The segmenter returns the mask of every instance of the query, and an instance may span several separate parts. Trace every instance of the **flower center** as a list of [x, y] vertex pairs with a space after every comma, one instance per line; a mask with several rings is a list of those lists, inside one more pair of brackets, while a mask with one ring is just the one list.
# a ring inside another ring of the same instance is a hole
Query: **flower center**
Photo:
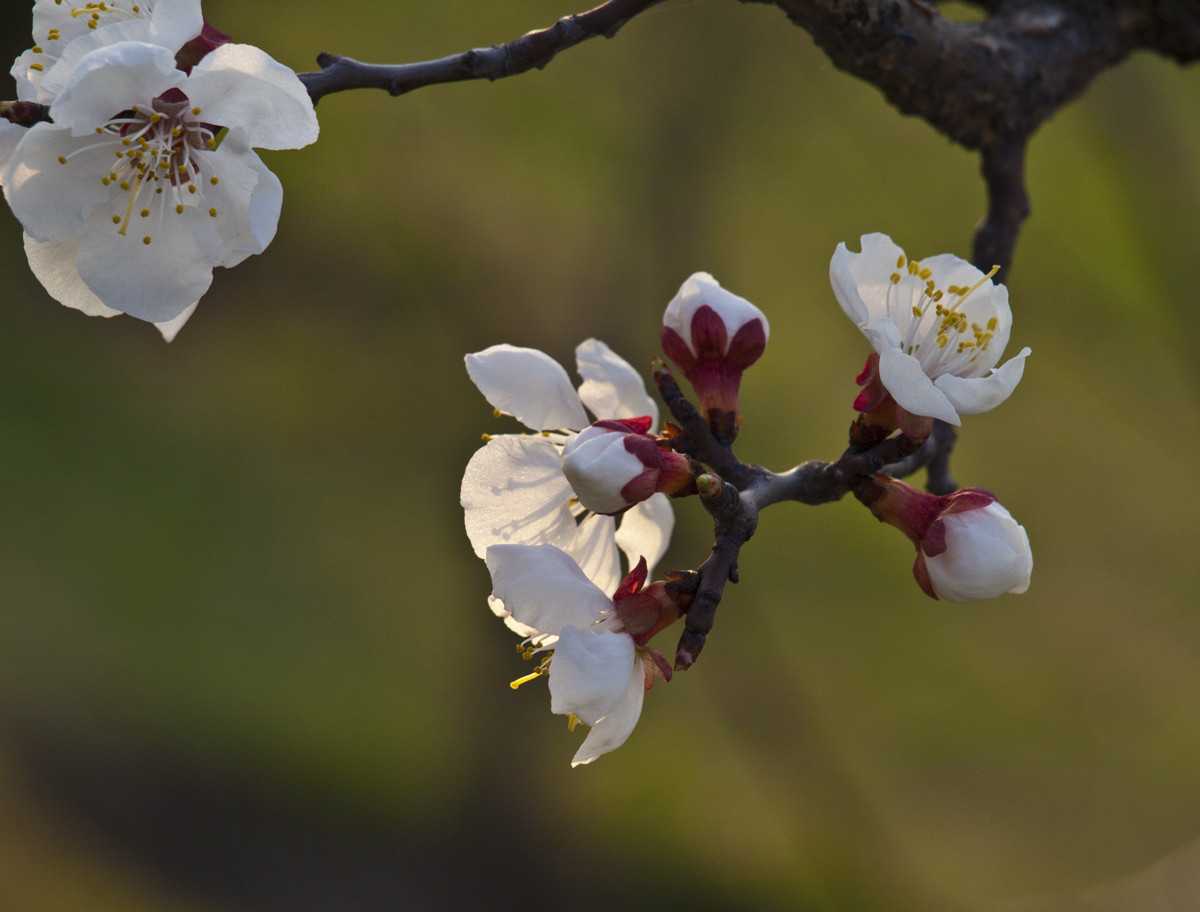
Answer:
[[[995, 266], [972, 286], [949, 285], [944, 288], [939, 287], [929, 268], [901, 254], [889, 279], [887, 302], [888, 313], [898, 327], [908, 326], [902, 342], [902, 351], [919, 359], [928, 377], [933, 378], [946, 374], [956, 374], [971, 367], [981, 353], [987, 351], [998, 327], [998, 318], [992, 315], [984, 324], [969, 321], [962, 307], [971, 296], [999, 272], [1000, 266]], [[894, 304], [901, 308], [902, 319], [897, 319], [893, 314]], [[903, 299], [906, 291], [910, 298], [906, 304]], [[910, 313], [902, 314], [906, 305]]]
[[166, 218], [201, 212], [205, 218], [218, 219], [221, 214], [216, 206], [207, 205], [206, 190], [210, 192], [220, 184], [220, 177], [211, 171], [212, 158], [205, 154], [218, 148], [217, 128], [200, 120], [203, 110], [193, 106], [177, 89], [172, 91], [181, 101], [161, 96], [149, 108], [138, 105], [121, 113], [95, 131], [100, 140], [58, 158], [60, 165], [67, 166], [79, 156], [101, 149], [112, 149], [115, 160], [98, 179], [102, 185], [113, 189], [114, 214], [111, 219], [120, 236], [126, 237], [136, 219], [145, 220], [151, 230], [140, 232], [143, 245], [152, 245], [155, 230], [161, 230]]

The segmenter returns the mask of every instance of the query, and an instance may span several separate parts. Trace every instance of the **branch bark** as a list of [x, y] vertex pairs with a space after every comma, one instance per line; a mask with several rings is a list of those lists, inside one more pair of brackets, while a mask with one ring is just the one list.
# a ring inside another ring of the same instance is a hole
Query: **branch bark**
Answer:
[[610, 0], [586, 12], [562, 17], [548, 28], [533, 31], [506, 43], [475, 49], [429, 61], [397, 65], [380, 65], [364, 63], [351, 58], [324, 53], [317, 58], [321, 71], [299, 75], [315, 104], [327, 95], [346, 90], [368, 88], [383, 89], [395, 97], [434, 84], [485, 79], [493, 81], [546, 67], [558, 54], [587, 40], [598, 37], [613, 38], [630, 19], [663, 0]]

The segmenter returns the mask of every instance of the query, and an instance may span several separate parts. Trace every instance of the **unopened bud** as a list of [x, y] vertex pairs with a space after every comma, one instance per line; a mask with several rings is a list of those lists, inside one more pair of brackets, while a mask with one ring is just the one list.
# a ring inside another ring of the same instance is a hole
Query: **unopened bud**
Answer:
[[649, 417], [632, 419], [599, 421], [568, 442], [563, 453], [563, 471], [583, 506], [591, 511], [602, 514], [616, 514], [648, 499], [656, 493], [677, 494], [688, 488], [691, 482], [690, 463], [686, 457], [659, 444], [648, 432], [652, 422]]
[[919, 491], [897, 480], [879, 474], [858, 495], [879, 519], [901, 529], [914, 543], [918, 551], [913, 570], [917, 582], [930, 597], [957, 602], [995, 598], [1006, 593], [1021, 594], [1029, 588], [1033, 559], [1027, 532], [990, 493], [967, 488], [942, 497]]
[[662, 346], [667, 356], [681, 368], [693, 386], [712, 426], [723, 436], [730, 440], [736, 435], [739, 409], [738, 398], [742, 373], [763, 355], [769, 336], [769, 324], [762, 311], [745, 299], [727, 291], [708, 273], [697, 273], [687, 279], [663, 315]]

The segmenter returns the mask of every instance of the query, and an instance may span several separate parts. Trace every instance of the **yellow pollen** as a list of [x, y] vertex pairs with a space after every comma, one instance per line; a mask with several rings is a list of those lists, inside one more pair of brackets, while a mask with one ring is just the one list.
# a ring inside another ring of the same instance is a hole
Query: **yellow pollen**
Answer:
[[987, 329], [994, 332], [997, 329], [998, 323], [997, 317], [993, 317], [988, 320], [987, 325]]
[[891, 284], [896, 285], [901, 281], [901, 276], [897, 273], [893, 273], [890, 277]]
[[67, 160], [65, 156], [60, 155], [57, 159], [60, 165], [67, 165]]
[[210, 178], [210, 183], [214, 186], [219, 185], [219, 177], [214, 176]]
[[120, 225], [122, 220], [120, 215], [114, 214], [112, 217], [112, 222], [116, 225]]
[[920, 278], [924, 280], [928, 280], [931, 276], [931, 271], [927, 268], [925, 268], [920, 270], [919, 274]]
[[151, 212], [148, 208], [143, 208], [140, 213], [142, 218], [147, 218], [150, 216]]
[[515, 691], [526, 684], [538, 679], [546, 673], [541, 667], [529, 674], [514, 680], [509, 685], [511, 689]]
[[210, 208], [209, 213], [210, 217], [217, 218], [218, 214], [218, 210], [215, 208]]
[[143, 244], [149, 247], [152, 243], [152, 237], [148, 235], [143, 238]]
[[567, 724], [569, 733], [573, 733], [581, 722], [580, 718], [573, 713], [568, 715]]
[[193, 107], [191, 111], [193, 116], [198, 116], [203, 113], [202, 108], [198, 107]]
[[906, 263], [906, 258], [902, 253], [898, 258], [896, 264], [896, 268], [899, 269], [904, 267]]
[[493, 439], [493, 435], [485, 433], [481, 435], [481, 440], [486, 443], [491, 441]]
[[44, 71], [44, 66], [39, 63], [34, 63], [30, 65], [30, 69], [36, 71], [40, 72]]
[[178, 204], [175, 208], [176, 213], [182, 215], [185, 209], [185, 208], [182, 204]]

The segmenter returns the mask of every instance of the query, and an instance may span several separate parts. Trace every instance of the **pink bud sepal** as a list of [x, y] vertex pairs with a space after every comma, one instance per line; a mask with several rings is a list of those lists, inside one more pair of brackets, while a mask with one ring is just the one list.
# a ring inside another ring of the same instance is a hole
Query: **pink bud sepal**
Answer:
[[687, 280], [664, 313], [661, 342], [664, 353], [681, 368], [696, 392], [703, 410], [716, 436], [724, 442], [731, 443], [739, 430], [739, 393], [742, 374], [763, 356], [769, 336], [769, 326], [765, 315], [750, 302], [725, 290], [708, 274], [698, 273]]
[[674, 673], [671, 663], [658, 651], [646, 645], [654, 636], [680, 619], [686, 612], [690, 598], [682, 594], [668, 582], [656, 582], [646, 586], [649, 566], [643, 557], [637, 565], [622, 581], [613, 597], [615, 613], [622, 630], [632, 637], [644, 661], [647, 691], [658, 678], [670, 682]]
[[915, 441], [922, 442], [933, 432], [933, 419], [912, 414], [900, 406], [882, 384], [879, 371], [879, 355], [873, 352], [854, 381], [862, 388], [853, 403], [853, 408], [861, 414], [857, 424], [880, 432], [882, 439], [898, 429], [906, 436]]

